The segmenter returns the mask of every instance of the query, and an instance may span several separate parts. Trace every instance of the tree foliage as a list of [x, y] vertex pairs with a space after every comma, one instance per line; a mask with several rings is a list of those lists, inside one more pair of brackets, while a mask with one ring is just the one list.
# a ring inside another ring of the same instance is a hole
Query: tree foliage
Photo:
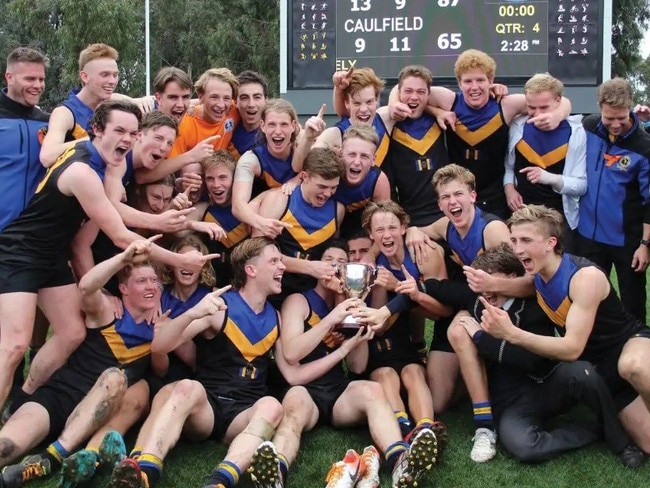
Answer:
[[613, 49], [612, 62], [612, 76], [627, 77], [636, 74], [637, 69], [643, 60], [639, 48], [650, 19], [650, 6], [648, 0], [616, 0], [613, 4], [612, 35], [612, 45]]
[[[25, 45], [39, 49], [50, 58], [50, 67], [47, 74], [47, 89], [41, 101], [43, 106], [50, 109], [64, 98], [69, 89], [78, 85], [78, 53], [90, 43], [103, 42], [116, 48], [120, 55], [120, 92], [138, 97], [145, 92], [145, 17], [143, 0], [97, 0], [80, 2], [76, 0], [0, 0], [0, 50], [4, 55], [16, 46]], [[278, 95], [279, 63], [279, 0], [155, 0], [150, 2], [150, 30], [151, 78], [162, 66], [176, 66], [189, 72], [193, 79], [210, 67], [227, 66], [236, 73], [245, 69], [253, 69], [267, 76], [272, 94]], [[0, 67], [4, 72], [4, 58]]]

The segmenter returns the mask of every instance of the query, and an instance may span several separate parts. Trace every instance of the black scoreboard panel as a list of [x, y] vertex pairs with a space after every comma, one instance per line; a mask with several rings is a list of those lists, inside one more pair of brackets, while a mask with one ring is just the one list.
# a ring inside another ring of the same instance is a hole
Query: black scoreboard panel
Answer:
[[320, 0], [286, 0], [288, 19], [288, 89], [331, 88], [331, 77], [335, 70], [345, 70], [352, 66], [373, 68], [381, 78], [395, 80], [400, 69], [407, 64], [421, 64], [430, 68], [437, 83], [454, 81], [453, 67], [458, 54], [469, 48], [480, 49], [494, 58], [497, 64], [497, 79], [501, 82], [521, 84], [535, 73], [547, 71], [559, 78], [568, 86], [596, 86], [602, 82], [603, 60], [603, 38], [602, 33], [604, 0]]

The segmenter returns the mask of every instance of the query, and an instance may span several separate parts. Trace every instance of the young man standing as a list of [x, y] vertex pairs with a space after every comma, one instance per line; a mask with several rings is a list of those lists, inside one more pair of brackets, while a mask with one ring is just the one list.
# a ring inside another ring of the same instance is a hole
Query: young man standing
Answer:
[[110, 99], [118, 83], [119, 73], [117, 64], [118, 54], [116, 50], [110, 46], [101, 43], [88, 45], [79, 55], [79, 74], [83, 87], [79, 90], [73, 90], [66, 99], [52, 113], [40, 153], [41, 162], [46, 167], [52, 165], [61, 154], [68, 148], [74, 145], [75, 141], [87, 136], [90, 129], [90, 123], [95, 109], [102, 102]]
[[239, 86], [237, 97], [237, 106], [240, 116], [240, 122], [235, 128], [231, 143], [235, 150], [229, 149], [234, 157], [238, 158], [246, 152], [258, 144], [259, 129], [262, 118], [262, 114], [268, 98], [268, 85], [266, 79], [259, 73], [249, 70], [245, 70], [238, 75], [237, 79]]

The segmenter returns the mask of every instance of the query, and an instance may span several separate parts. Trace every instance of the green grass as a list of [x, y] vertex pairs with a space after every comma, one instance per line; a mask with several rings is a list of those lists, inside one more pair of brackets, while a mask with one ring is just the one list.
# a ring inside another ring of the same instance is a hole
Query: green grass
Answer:
[[[447, 424], [450, 434], [450, 443], [440, 463], [420, 485], [424, 488], [436, 486], [448, 488], [495, 488], [499, 487], [546, 488], [632, 488], [649, 486], [650, 480], [650, 462], [638, 470], [624, 469], [616, 457], [607, 450], [602, 443], [568, 454], [545, 464], [532, 466], [519, 464], [501, 449], [493, 461], [483, 464], [476, 464], [469, 459], [473, 429], [468, 401], [463, 402], [439, 418]], [[291, 467], [287, 487], [292, 488], [325, 487], [324, 477], [332, 463], [342, 457], [348, 448], [361, 449], [372, 442], [366, 429], [336, 430], [324, 427], [304, 435], [297, 462]], [[156, 486], [161, 488], [200, 487], [205, 478], [223, 457], [226, 451], [225, 446], [213, 441], [195, 444], [181, 441], [166, 459], [162, 479]], [[100, 475], [88, 487], [107, 487], [108, 475]], [[34, 488], [55, 487], [56, 479], [31, 483]], [[248, 476], [244, 475], [239, 486], [249, 488], [253, 486]], [[382, 486], [389, 487], [391, 482], [387, 473], [382, 476]], [[127, 437], [128, 448], [133, 446], [134, 434]]]

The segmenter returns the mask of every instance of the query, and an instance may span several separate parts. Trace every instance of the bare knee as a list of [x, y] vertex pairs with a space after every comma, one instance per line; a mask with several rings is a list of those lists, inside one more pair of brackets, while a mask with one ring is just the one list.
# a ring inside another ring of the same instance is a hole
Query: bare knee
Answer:
[[264, 420], [274, 428], [278, 427], [283, 415], [283, 406], [276, 398], [269, 396], [265, 396], [256, 402], [253, 416]]
[[283, 416], [292, 415], [294, 412], [303, 410], [308, 403], [312, 401], [311, 397], [305, 388], [301, 386], [294, 386], [286, 394], [282, 402]]
[[106, 370], [101, 374], [97, 381], [97, 385], [103, 390], [107, 392], [108, 396], [113, 397], [123, 395], [127, 388], [128, 382], [125, 373], [117, 368], [112, 367]]
[[394, 369], [386, 367], [382, 367], [375, 370], [371, 373], [371, 380], [383, 384], [399, 383], [400, 379], [397, 373]]
[[199, 403], [206, 396], [204, 387], [197, 381], [185, 379], [179, 381], [174, 385], [167, 401], [170, 401], [177, 405], [183, 405], [189, 408]]
[[0, 350], [2, 353], [0, 357], [4, 357], [11, 367], [15, 368], [18, 365], [25, 355], [29, 347], [29, 341], [28, 339], [24, 341], [20, 340], [12, 343], [7, 341], [2, 341], [0, 346]]
[[647, 365], [647, 361], [641, 355], [634, 352], [625, 352], [619, 357], [618, 366], [618, 372], [621, 377], [633, 385], [635, 385], [639, 383], [641, 379], [647, 376], [649, 372]]
[[465, 328], [458, 322], [454, 321], [448, 328], [447, 333], [447, 337], [450, 343], [454, 349], [461, 346], [466, 343], [471, 339]]
[[425, 374], [424, 369], [421, 365], [415, 364], [409, 364], [402, 369], [400, 376], [405, 388], [409, 389], [417, 385], [421, 385], [426, 387], [426, 378]]
[[[351, 395], [352, 397], [357, 398], [360, 403], [365, 404], [381, 401], [386, 399], [386, 395], [383, 385], [375, 381], [355, 381]], [[397, 375], [393, 370], [393, 374]]]

